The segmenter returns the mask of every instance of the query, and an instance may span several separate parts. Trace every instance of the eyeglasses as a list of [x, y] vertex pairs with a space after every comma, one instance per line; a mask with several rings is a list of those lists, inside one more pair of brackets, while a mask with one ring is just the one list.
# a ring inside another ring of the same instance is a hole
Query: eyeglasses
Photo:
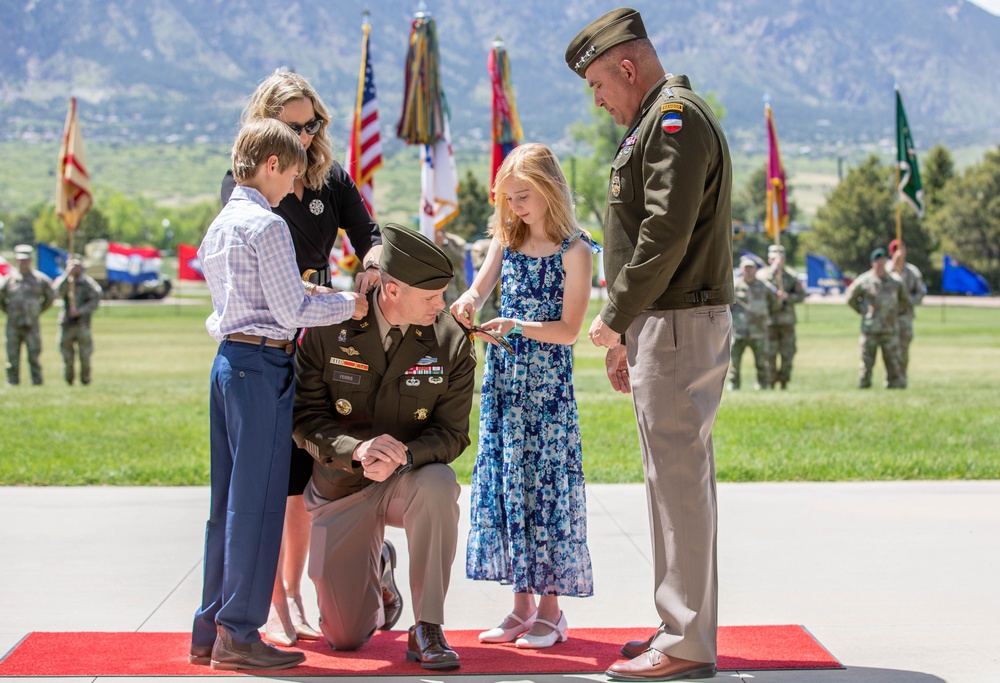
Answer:
[[300, 135], [304, 130], [307, 135], [313, 136], [318, 133], [323, 124], [323, 121], [319, 119], [312, 119], [304, 124], [286, 123], [291, 130], [297, 135]]

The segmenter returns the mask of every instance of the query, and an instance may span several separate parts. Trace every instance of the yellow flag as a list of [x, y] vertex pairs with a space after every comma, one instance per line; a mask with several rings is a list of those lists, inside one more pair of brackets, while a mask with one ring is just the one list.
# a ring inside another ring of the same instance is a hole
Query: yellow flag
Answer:
[[56, 213], [64, 222], [68, 231], [75, 231], [92, 204], [89, 177], [87, 171], [82, 139], [77, 115], [75, 98], [70, 98], [70, 106], [66, 122], [59, 155], [59, 159], [56, 198]]

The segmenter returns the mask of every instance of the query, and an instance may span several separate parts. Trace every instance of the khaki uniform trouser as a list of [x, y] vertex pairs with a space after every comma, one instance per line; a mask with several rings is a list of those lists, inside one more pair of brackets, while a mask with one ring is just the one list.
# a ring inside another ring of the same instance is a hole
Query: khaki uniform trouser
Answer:
[[380, 560], [386, 525], [402, 528], [406, 531], [414, 620], [444, 625], [444, 605], [457, 545], [460, 488], [451, 467], [440, 463], [432, 463], [368, 486], [360, 491], [334, 502], [320, 496], [311, 480], [304, 493], [304, 503], [312, 519], [308, 572], [316, 587], [323, 634], [335, 650], [353, 650], [364, 644], [383, 623]]
[[719, 406], [730, 356], [732, 321], [729, 306], [706, 306], [690, 309], [641, 313], [626, 332], [629, 368], [645, 476], [654, 565], [655, 604], [662, 623], [650, 646], [668, 655], [699, 662], [717, 662], [717, 520], [715, 471], [712, 429]]

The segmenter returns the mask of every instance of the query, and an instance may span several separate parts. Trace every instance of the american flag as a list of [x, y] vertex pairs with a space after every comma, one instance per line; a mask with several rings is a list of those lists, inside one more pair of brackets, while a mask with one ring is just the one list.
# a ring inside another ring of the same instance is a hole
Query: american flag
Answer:
[[382, 148], [379, 131], [378, 110], [378, 103], [369, 49], [369, 40], [370, 26], [366, 21], [363, 26], [362, 57], [357, 100], [346, 161], [348, 171], [354, 180], [370, 213], [374, 216], [373, 187], [372, 177], [382, 164]]

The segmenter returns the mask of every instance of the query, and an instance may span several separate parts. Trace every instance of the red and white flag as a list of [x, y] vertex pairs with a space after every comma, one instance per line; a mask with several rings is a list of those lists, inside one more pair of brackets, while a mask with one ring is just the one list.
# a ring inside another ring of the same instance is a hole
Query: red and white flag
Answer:
[[56, 213], [64, 222], [68, 231], [75, 231], [92, 204], [92, 199], [82, 140], [76, 108], [76, 98], [70, 98], [70, 106], [65, 125], [59, 156], [56, 198]]

